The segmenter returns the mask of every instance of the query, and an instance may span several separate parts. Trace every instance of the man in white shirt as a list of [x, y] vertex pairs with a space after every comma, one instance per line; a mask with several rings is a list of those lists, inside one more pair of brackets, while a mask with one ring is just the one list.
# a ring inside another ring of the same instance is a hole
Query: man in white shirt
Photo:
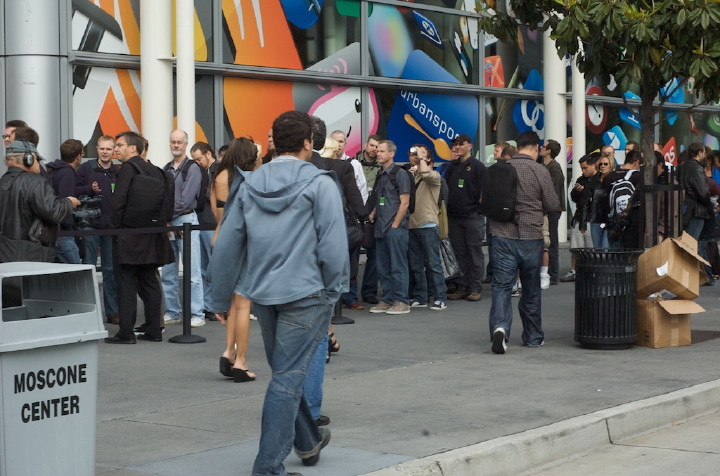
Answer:
[[346, 136], [344, 132], [339, 130], [336, 130], [331, 133], [330, 137], [334, 139], [338, 144], [338, 149], [336, 153], [336, 157], [342, 160], [350, 161], [353, 168], [356, 182], [364, 203], [366, 203], [368, 198], [367, 182], [361, 165], [358, 160], [350, 157], [345, 154], [346, 140]]

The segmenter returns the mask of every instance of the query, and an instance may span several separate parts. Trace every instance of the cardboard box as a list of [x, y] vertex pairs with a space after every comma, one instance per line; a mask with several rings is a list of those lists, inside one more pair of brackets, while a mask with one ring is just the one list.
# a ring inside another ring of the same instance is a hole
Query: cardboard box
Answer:
[[690, 314], [704, 312], [703, 308], [695, 302], [685, 300], [651, 301], [638, 299], [637, 304], [637, 345], [655, 348], [660, 348], [691, 345]]
[[643, 253], [638, 259], [637, 286], [637, 297], [642, 300], [655, 293], [661, 293], [667, 300], [676, 297], [682, 299], [696, 299], [699, 295], [699, 288], [706, 280], [706, 273], [699, 263], [710, 264], [697, 254], [697, 241], [684, 231], [682, 237], [668, 239]]

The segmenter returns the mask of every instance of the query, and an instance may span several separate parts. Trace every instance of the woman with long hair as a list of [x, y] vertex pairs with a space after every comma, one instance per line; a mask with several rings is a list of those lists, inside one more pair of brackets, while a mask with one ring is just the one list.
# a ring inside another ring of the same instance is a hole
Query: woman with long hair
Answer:
[[[226, 347], [220, 359], [220, 373], [225, 376], [233, 378], [236, 383], [256, 380], [255, 374], [249, 371], [246, 354], [249, 335], [249, 327], [251, 302], [239, 295], [233, 294], [230, 308], [225, 319], [221, 314], [216, 315], [226, 326]], [[252, 171], [262, 164], [262, 158], [259, 148], [251, 139], [243, 137], [232, 140], [220, 163], [215, 179], [212, 184], [210, 197], [211, 207], [218, 222], [212, 241], [213, 245], [218, 234], [225, 204], [228, 198], [229, 192], [237, 173], [236, 167], [244, 171]]]

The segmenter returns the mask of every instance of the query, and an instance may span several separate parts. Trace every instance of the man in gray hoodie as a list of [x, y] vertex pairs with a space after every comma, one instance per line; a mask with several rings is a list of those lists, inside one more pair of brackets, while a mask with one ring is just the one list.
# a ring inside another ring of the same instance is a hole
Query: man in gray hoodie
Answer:
[[253, 475], [285, 474], [283, 462], [293, 445], [304, 465], [311, 466], [318, 462], [321, 449], [330, 441], [330, 430], [317, 428], [302, 391], [311, 359], [328, 327], [332, 308], [342, 293], [348, 290], [349, 269], [346, 230], [339, 187], [330, 172], [320, 170], [308, 161], [312, 152], [311, 119], [306, 113], [291, 111], [282, 114], [273, 123], [272, 132], [278, 156], [252, 173], [241, 172], [234, 180], [208, 270], [212, 311], [223, 312], [229, 309], [232, 292], [252, 301], [262, 332], [268, 361], [273, 372], [264, 401], [259, 452], [253, 466]]

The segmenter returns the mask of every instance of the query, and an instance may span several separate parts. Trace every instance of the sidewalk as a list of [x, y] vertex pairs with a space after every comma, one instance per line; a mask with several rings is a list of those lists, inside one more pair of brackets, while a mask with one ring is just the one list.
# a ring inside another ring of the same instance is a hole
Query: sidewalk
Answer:
[[[693, 318], [693, 346], [665, 349], [634, 348], [616, 351], [585, 350], [574, 343], [574, 284], [562, 283], [543, 292], [543, 313], [546, 344], [540, 348], [522, 348], [519, 336], [521, 329], [517, 311], [507, 355], [491, 354], [487, 321], [491, 289], [485, 288], [481, 302], [451, 301], [446, 311], [418, 310], [402, 316], [374, 315], [364, 311], [345, 311], [357, 324], [335, 327], [341, 348], [327, 367], [323, 413], [331, 418], [332, 439], [317, 467], [305, 468], [293, 454], [286, 461], [287, 470], [309, 475], [351, 475], [368, 473], [433, 455], [440, 459], [453, 450], [497, 443], [499, 438], [523, 438], [519, 434], [533, 429], [542, 441], [548, 426], [588, 415], [720, 379], [717, 357], [720, 353], [720, 286], [703, 288], [698, 302], [708, 311]], [[188, 345], [143, 342], [127, 346], [100, 344], [100, 374], [97, 435], [97, 475], [204, 475], [249, 474], [257, 448], [262, 402], [269, 375], [257, 322], [251, 324], [249, 367], [259, 375], [256, 382], [235, 384], [218, 374], [218, 359], [224, 344], [224, 327], [215, 321], [193, 331], [207, 338], [208, 343]], [[465, 474], [502, 474], [497, 454], [481, 460]], [[643, 420], [646, 430], [681, 422], [695, 415], [686, 413], [679, 421], [673, 412], [657, 421]], [[530, 450], [525, 471], [547, 464]], [[680, 407], [693, 409], [695, 397], [683, 397], [676, 401]], [[181, 326], [167, 326], [165, 338], [181, 333]], [[429, 474], [401, 472], [397, 469], [382, 474]], [[720, 409], [720, 398], [709, 405]], [[583, 448], [585, 453], [601, 447]]]

